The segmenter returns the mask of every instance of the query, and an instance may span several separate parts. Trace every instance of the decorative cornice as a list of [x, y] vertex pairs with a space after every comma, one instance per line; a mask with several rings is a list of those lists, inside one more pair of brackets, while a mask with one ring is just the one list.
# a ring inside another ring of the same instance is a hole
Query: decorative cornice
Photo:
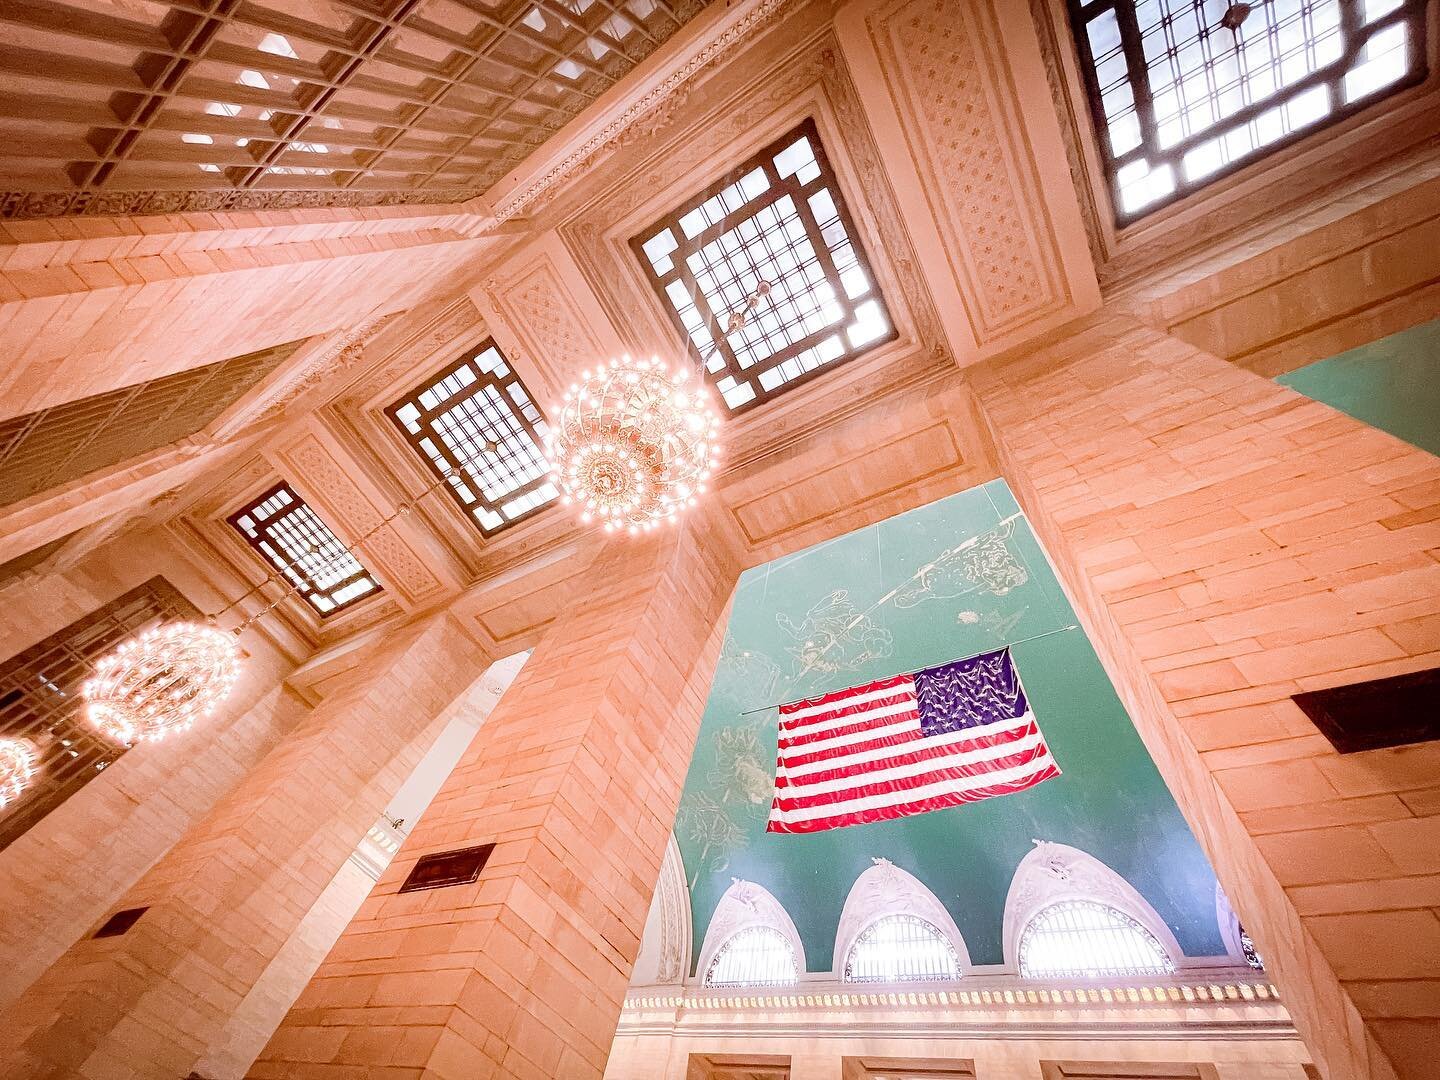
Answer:
[[1275, 987], [1264, 981], [1248, 981], [1227, 971], [1228, 979], [1206, 983], [1192, 980], [1074, 986], [1029, 985], [1008, 976], [969, 976], [943, 989], [931, 984], [898, 984], [861, 988], [829, 980], [782, 988], [738, 988], [733, 991], [697, 987], [683, 992], [657, 993], [641, 988], [627, 995], [619, 1027], [620, 1034], [776, 1036], [1001, 1039], [1027, 1038], [1252, 1039], [1294, 1039], [1298, 1037]]
[[483, 195], [483, 188], [441, 188], [396, 191], [276, 190], [173, 190], [0, 192], [0, 220], [27, 220], [62, 217], [144, 216], [199, 212], [272, 211], [280, 210], [459, 204]]
[[720, 33], [603, 127], [539, 176], [500, 203], [495, 212], [495, 221], [503, 222], [517, 215], [545, 193], [569, 177], [594, 154], [622, 136], [634, 123], [664, 103], [687, 83], [775, 17], [791, 0], [761, 0], [756, 6]]
[[365, 347], [386, 326], [400, 316], [399, 311], [368, 319], [355, 328], [336, 335], [330, 342], [284, 380], [267, 392], [264, 399], [256, 403], [255, 408], [262, 411], [259, 419], [267, 419], [279, 413], [288, 405], [335, 373], [353, 367], [363, 355]]

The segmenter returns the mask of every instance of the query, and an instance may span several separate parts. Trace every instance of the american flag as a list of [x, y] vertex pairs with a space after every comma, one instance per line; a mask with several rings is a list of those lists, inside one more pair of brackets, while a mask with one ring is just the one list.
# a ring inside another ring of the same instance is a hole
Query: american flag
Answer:
[[1044, 742], [1008, 648], [780, 706], [779, 743], [774, 799], [767, 828], [769, 832], [804, 833], [897, 818], [1025, 790], [1061, 773]]

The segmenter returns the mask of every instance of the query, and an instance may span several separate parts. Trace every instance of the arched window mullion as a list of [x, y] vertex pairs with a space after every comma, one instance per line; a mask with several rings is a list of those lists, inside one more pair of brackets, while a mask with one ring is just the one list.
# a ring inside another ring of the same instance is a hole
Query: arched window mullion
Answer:
[[1033, 914], [1021, 932], [1018, 950], [1019, 972], [1024, 978], [1081, 978], [1169, 974], [1175, 970], [1175, 963], [1155, 936], [1134, 918], [1114, 907], [1091, 900], [1069, 899], [1053, 903]]
[[917, 915], [898, 913], [877, 918], [857, 936], [845, 960], [843, 980], [850, 983], [875, 982], [946, 981], [960, 978], [962, 965], [955, 947], [938, 927]]
[[736, 931], [718, 947], [704, 975], [703, 983], [708, 987], [753, 987], [794, 985], [798, 976], [797, 958], [792, 944], [781, 932], [770, 926], [752, 925]]

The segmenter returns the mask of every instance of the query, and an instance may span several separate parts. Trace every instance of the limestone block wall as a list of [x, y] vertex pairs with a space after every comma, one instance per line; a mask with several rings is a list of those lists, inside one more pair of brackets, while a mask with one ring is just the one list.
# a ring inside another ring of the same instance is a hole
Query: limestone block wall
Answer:
[[975, 372], [974, 384], [1006, 477], [1050, 555], [1117, 688], [1248, 929], [1255, 935], [1299, 1028], [1329, 1078], [1433, 1077], [1440, 1043], [1440, 742], [1340, 756], [1289, 699], [1293, 693], [1432, 667], [1440, 661], [1440, 459], [1265, 379], [1126, 319], [1101, 315], [1037, 351]]
[[[0, 853], [0, 1009], [9, 1004], [80, 936], [90, 931], [157, 858], [161, 856], [309, 712], [304, 702], [279, 684], [292, 665], [259, 635], [250, 633], [243, 642], [250, 659], [230, 700], [208, 723], [159, 743], [142, 745], [130, 751]], [[123, 537], [63, 572], [47, 574], [42, 566], [0, 584], [0, 656], [10, 657], [106, 604], [159, 572], [202, 610], [216, 610], [216, 600], [182, 556], [161, 535]]]
[[479, 677], [487, 663], [444, 613], [390, 632], [347, 686], [330, 695], [117, 903], [149, 909], [124, 936], [77, 941], [12, 1007], [0, 1023], [0, 1060], [13, 1061], [22, 1074], [78, 1078], [183, 1076], [226, 1035], [227, 1024], [441, 728], [446, 707]]
[[[625, 994], [721, 640], [724, 611], [740, 566], [721, 511], [695, 510], [680, 527], [653, 538], [623, 538], [600, 554], [567, 610], [556, 620], [377, 886], [248, 1075], [296, 1080], [347, 1075], [599, 1079]], [[419, 856], [487, 842], [497, 845], [476, 883], [403, 894], [399, 888]]]

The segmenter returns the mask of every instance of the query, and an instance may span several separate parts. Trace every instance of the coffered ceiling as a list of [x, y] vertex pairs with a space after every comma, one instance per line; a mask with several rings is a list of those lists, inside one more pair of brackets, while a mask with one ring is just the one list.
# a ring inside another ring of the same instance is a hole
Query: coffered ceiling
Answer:
[[11, 218], [290, 207], [386, 205], [459, 201], [484, 191], [648, 56], [703, 6], [698, 0], [76, 0], [6, 0], [0, 12], [0, 213]]

